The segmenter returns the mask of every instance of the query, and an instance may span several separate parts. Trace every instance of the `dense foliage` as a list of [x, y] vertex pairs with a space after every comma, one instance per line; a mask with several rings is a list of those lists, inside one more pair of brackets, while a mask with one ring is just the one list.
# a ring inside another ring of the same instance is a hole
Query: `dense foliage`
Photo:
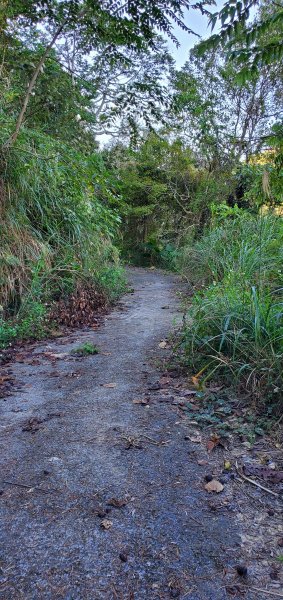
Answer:
[[[40, 337], [53, 327], [52, 320], [71, 325], [80, 305], [79, 323], [88, 323], [94, 309], [117, 298], [126, 285], [119, 257], [138, 265], [156, 265], [180, 271], [196, 291], [181, 341], [187, 366], [201, 371], [203, 379], [220, 375], [227, 381], [237, 381], [256, 397], [278, 398], [282, 384], [282, 186], [283, 138], [282, 1], [226, 0], [218, 13], [213, 12], [214, 1], [165, 0], [153, 1], [34, 0], [10, 2], [2, 0], [0, 7], [0, 162], [1, 166], [0, 341], [2, 347], [17, 338]], [[177, 69], [169, 52], [166, 37], [178, 44], [177, 26], [190, 33], [190, 11], [197, 10], [210, 19], [217, 32], [191, 49], [183, 68]]]
[[231, 219], [224, 221], [224, 212], [218, 212], [214, 226], [190, 247], [185, 247], [179, 258], [181, 269], [198, 290], [194, 297], [183, 334], [182, 346], [185, 354], [185, 359], [198, 373], [202, 384], [212, 376], [222, 377], [227, 381], [239, 382], [246, 391], [252, 392], [255, 398], [268, 400], [274, 405], [281, 396], [282, 384], [283, 334], [282, 311], [283, 307], [283, 285], [282, 258], [283, 227], [282, 218], [271, 215], [247, 215], [246, 211], [233, 209], [225, 215]]

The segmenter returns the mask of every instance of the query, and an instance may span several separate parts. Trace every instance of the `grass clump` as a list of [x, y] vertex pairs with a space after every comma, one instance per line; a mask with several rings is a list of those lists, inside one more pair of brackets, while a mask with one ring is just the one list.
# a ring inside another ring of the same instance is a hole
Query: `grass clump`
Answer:
[[98, 347], [94, 344], [90, 342], [86, 342], [80, 346], [72, 351], [72, 354], [79, 356], [97, 355], [100, 351]]
[[43, 304], [39, 302], [34, 301], [23, 306], [15, 318], [6, 319], [0, 318], [0, 349], [3, 349], [17, 340], [42, 339], [48, 335], [50, 331], [50, 323], [48, 323], [47, 310]]
[[283, 294], [282, 261], [283, 222], [281, 218], [273, 215], [252, 216], [246, 213], [239, 214], [231, 221], [218, 225], [206, 233], [194, 246], [184, 249], [181, 268], [188, 279], [192, 280], [198, 290], [193, 300], [183, 329], [182, 344], [186, 364], [196, 371], [202, 383], [216, 376], [229, 383], [236, 383], [251, 394], [258, 402], [265, 401], [278, 407], [282, 402], [283, 382], [282, 372], [283, 362]]

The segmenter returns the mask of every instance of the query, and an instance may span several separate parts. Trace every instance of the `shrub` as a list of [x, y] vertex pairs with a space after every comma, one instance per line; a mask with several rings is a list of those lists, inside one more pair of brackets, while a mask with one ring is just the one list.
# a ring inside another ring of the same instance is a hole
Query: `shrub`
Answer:
[[84, 356], [95, 355], [99, 353], [99, 349], [97, 346], [90, 342], [85, 342], [85, 343], [78, 347], [72, 351], [72, 354], [79, 356]]
[[24, 304], [16, 317], [4, 320], [3, 318], [0, 318], [0, 350], [17, 340], [42, 339], [48, 335], [49, 329], [46, 306], [39, 302], [33, 301]]
[[282, 243], [283, 225], [281, 219], [270, 215], [253, 218], [246, 213], [234, 220], [211, 230], [191, 248], [184, 249], [182, 258], [187, 278], [193, 276], [198, 285], [208, 285], [207, 289], [198, 292], [193, 299], [186, 324], [183, 329], [182, 342], [186, 364], [198, 371], [202, 371], [202, 380], [207, 380], [217, 373], [223, 377], [225, 381], [244, 384], [246, 389], [256, 398], [263, 398], [271, 400], [279, 399], [283, 389], [282, 369], [283, 363], [283, 334]]
[[283, 272], [282, 268], [283, 254], [282, 240], [283, 236], [283, 222], [281, 218], [273, 215], [259, 216], [253, 216], [244, 210], [235, 213], [231, 208], [224, 221], [220, 216], [220, 224], [214, 220], [212, 227], [197, 241], [180, 249], [177, 259], [177, 267], [190, 282], [198, 286], [221, 282], [224, 278], [231, 283], [234, 277], [236, 281], [240, 278], [243, 286], [249, 287], [255, 283], [259, 288], [271, 284], [279, 287], [283, 285]]
[[[113, 242], [120, 220], [115, 203], [115, 199], [107, 184], [107, 173], [100, 157], [95, 151], [87, 156], [64, 143], [53, 139], [48, 135], [29, 129], [23, 129], [15, 147], [1, 151], [0, 160], [2, 175], [0, 182], [0, 232], [1, 238], [0, 261], [0, 300], [2, 319], [0, 337], [2, 345], [17, 337], [42, 337], [43, 319], [33, 315], [34, 310], [43, 311], [47, 320], [49, 307], [54, 301], [73, 293], [79, 281], [90, 281], [105, 298], [105, 302], [111, 301], [122, 291], [122, 270], [117, 268], [118, 254]], [[3, 121], [0, 113], [0, 146], [7, 136], [8, 120]], [[24, 327], [26, 310], [28, 305], [34, 318], [33, 327]]]

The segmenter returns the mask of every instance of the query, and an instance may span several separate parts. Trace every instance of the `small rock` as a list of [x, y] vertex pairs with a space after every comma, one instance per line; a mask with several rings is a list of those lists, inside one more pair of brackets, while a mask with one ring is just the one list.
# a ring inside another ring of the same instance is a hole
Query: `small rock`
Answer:
[[279, 579], [279, 575], [277, 571], [275, 570], [271, 571], [269, 574], [271, 579], [273, 580], [277, 580]]
[[119, 555], [120, 560], [123, 562], [127, 562], [128, 558], [126, 554], [122, 552]]
[[248, 570], [246, 566], [242, 564], [240, 564], [236, 566], [236, 570], [239, 576], [246, 578], [248, 574]]
[[149, 388], [148, 389], [152, 391], [156, 391], [160, 389], [161, 389], [161, 385], [157, 382], [152, 384], [151, 384]]
[[211, 474], [207, 474], [204, 476], [204, 480], [208, 483], [212, 481], [213, 480], [213, 476]]
[[103, 519], [101, 522], [100, 526], [105, 530], [109, 530], [112, 527], [113, 523], [113, 522], [107, 519]]
[[179, 598], [180, 594], [180, 590], [177, 588], [172, 588], [170, 591], [170, 596], [173, 598]]
[[278, 545], [279, 547], [283, 547], [283, 538], [280, 538], [278, 541]]

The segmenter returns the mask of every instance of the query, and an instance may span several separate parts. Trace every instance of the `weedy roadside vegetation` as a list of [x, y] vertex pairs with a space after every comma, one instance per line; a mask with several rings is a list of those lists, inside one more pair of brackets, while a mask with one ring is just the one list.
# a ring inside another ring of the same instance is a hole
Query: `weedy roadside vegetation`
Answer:
[[[105, 170], [100, 157], [94, 152], [87, 157], [66, 144], [55, 140], [46, 134], [23, 129], [16, 146], [0, 156], [2, 176], [0, 192], [1, 198], [0, 226], [1, 232], [0, 265], [0, 347], [4, 347], [16, 339], [41, 338], [49, 333], [50, 325], [48, 316], [55, 302], [71, 294], [79, 284], [82, 289], [85, 282], [91, 282], [102, 292], [106, 302], [112, 302], [119, 296], [126, 286], [122, 267], [118, 263], [118, 252], [113, 242], [120, 219], [116, 209], [111, 206], [115, 199], [107, 187]], [[6, 130], [9, 124], [5, 121], [2, 125], [0, 145], [8, 134]]]
[[268, 403], [278, 412], [282, 407], [283, 375], [283, 222], [281, 217], [270, 214], [251, 215], [246, 211], [237, 211], [229, 218], [216, 220], [200, 239], [190, 246], [184, 247], [178, 257], [180, 271], [194, 284], [196, 291], [183, 328], [181, 342], [184, 363], [192, 369], [198, 381], [203, 384], [212, 378], [220, 378], [228, 384], [232, 382], [249, 393], [256, 401], [258, 406], [262, 403]]
[[80, 346], [76, 348], [72, 351], [72, 354], [79, 356], [85, 356], [98, 354], [100, 352], [98, 347], [92, 343], [90, 342], [86, 342]]

